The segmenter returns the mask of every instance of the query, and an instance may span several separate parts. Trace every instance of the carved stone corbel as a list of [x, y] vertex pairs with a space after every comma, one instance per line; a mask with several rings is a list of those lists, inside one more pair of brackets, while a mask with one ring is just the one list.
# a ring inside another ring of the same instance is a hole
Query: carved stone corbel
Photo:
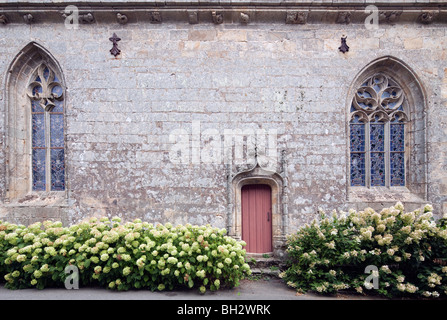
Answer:
[[429, 24], [433, 22], [437, 14], [435, 12], [431, 11], [425, 11], [427, 12], [422, 12], [418, 17], [418, 21], [424, 24]]
[[286, 14], [286, 24], [305, 24], [307, 23], [308, 13], [307, 11], [288, 11]]
[[351, 12], [345, 11], [341, 11], [343, 12], [339, 12], [337, 18], [336, 22], [340, 24], [348, 24], [352, 21], [350, 19], [351, 15]]
[[213, 23], [218, 24], [222, 24], [223, 22], [223, 14], [221, 13], [219, 13], [215, 11], [211, 12], [212, 16]]
[[249, 22], [250, 18], [248, 14], [244, 13], [241, 12], [240, 15], [240, 22], [244, 24], [250, 23]]
[[0, 14], [0, 23], [3, 24], [7, 24], [9, 21], [6, 15], [2, 14]]
[[385, 22], [390, 23], [394, 23], [398, 21], [402, 12], [403, 11], [381, 11], [379, 14], [379, 19], [381, 20], [385, 20]]
[[79, 17], [79, 22], [83, 24], [90, 24], [94, 23], [95, 20], [93, 14], [89, 12], [90, 13], [80, 14]]
[[150, 23], [154, 23], [154, 24], [163, 22], [162, 21], [162, 18], [161, 13], [157, 11], [152, 11], [154, 12], [149, 12], [149, 17]]
[[117, 13], [116, 18], [118, 23], [123, 25], [127, 23], [128, 21], [128, 19], [126, 15], [125, 14]]
[[188, 14], [188, 18], [189, 24], [197, 24], [199, 23], [198, 18], [198, 11], [189, 11]]
[[32, 16], [29, 12], [27, 15], [26, 13], [23, 17], [23, 18], [25, 22], [25, 23], [30, 24], [34, 22], [34, 19], [33, 14]]

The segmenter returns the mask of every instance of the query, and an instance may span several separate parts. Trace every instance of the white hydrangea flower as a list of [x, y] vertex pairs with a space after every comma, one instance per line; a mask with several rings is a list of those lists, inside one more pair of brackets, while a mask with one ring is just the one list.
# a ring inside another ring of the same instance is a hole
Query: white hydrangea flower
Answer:
[[109, 255], [105, 253], [106, 254], [102, 254], [100, 257], [100, 260], [104, 262], [108, 260], [109, 259]]

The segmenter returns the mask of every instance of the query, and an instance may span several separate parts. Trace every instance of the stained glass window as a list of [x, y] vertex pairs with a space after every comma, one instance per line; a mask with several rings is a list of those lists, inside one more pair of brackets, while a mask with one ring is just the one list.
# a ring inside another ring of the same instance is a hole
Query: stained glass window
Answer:
[[405, 139], [404, 124], [400, 123], [391, 123], [390, 126], [390, 172], [391, 186], [405, 186], [405, 157], [404, 153], [405, 149]]
[[384, 124], [375, 123], [370, 125], [370, 146], [371, 168], [371, 186], [385, 186], [385, 144], [384, 142], [385, 128]]
[[357, 124], [351, 124], [350, 130], [351, 144], [351, 185], [356, 186], [363, 186], [365, 183], [365, 125], [356, 123]]
[[31, 99], [32, 137], [32, 190], [37, 191], [61, 191], [65, 190], [65, 175], [64, 142], [63, 89], [59, 79], [51, 69], [45, 65], [41, 65], [37, 69], [28, 89], [28, 95]]
[[405, 110], [405, 98], [402, 90], [395, 81], [383, 74], [377, 74], [364, 81], [354, 96], [351, 107], [350, 136], [350, 180], [351, 186], [405, 186], [405, 124], [408, 120]]

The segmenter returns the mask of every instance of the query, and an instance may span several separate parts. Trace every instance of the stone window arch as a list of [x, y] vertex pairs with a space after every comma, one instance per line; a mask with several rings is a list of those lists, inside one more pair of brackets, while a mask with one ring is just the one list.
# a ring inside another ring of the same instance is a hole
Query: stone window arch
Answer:
[[48, 51], [36, 42], [31, 42], [21, 50], [13, 60], [8, 70], [6, 81], [5, 139], [6, 161], [5, 180], [6, 188], [5, 201], [20, 201], [33, 193], [37, 195], [50, 192], [56, 196], [66, 197], [66, 173], [64, 120], [66, 87], [61, 69], [56, 60]]
[[418, 205], [427, 199], [427, 166], [426, 121], [425, 109], [426, 103], [426, 95], [422, 83], [413, 70], [401, 60], [391, 56], [384, 56], [373, 61], [361, 70], [351, 85], [347, 99], [347, 120], [346, 124], [347, 148], [347, 176], [348, 200], [359, 203], [387, 202], [400, 201]]

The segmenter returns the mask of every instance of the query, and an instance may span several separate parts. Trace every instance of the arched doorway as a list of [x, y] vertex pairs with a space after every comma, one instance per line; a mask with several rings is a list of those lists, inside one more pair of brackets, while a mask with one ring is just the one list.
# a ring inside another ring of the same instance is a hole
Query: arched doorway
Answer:
[[[286, 222], [287, 216], [283, 188], [284, 190], [284, 180], [278, 173], [267, 171], [257, 166], [250, 170], [244, 171], [230, 177], [229, 211], [228, 223], [229, 235], [237, 239], [248, 239], [243, 228], [247, 226], [247, 222], [242, 221], [250, 216], [245, 215], [246, 210], [253, 210], [250, 208], [246, 208], [246, 200], [258, 202], [260, 198], [266, 200], [270, 200], [270, 206], [266, 205], [270, 210], [265, 211], [265, 206], [260, 206], [261, 211], [259, 215], [265, 222], [269, 222], [270, 226], [265, 225], [264, 229], [272, 230], [269, 236], [264, 234], [261, 238], [270, 240], [270, 244], [266, 244], [264, 248], [258, 249], [251, 246], [251, 240], [246, 241], [251, 247], [245, 247], [248, 253], [257, 255], [268, 254], [272, 254], [279, 257], [283, 255], [284, 246], [286, 242], [285, 236], [287, 223]], [[257, 229], [256, 225], [248, 224], [248, 229]], [[260, 220], [251, 217], [250, 222]], [[258, 195], [252, 195], [257, 192], [262, 194]]]

